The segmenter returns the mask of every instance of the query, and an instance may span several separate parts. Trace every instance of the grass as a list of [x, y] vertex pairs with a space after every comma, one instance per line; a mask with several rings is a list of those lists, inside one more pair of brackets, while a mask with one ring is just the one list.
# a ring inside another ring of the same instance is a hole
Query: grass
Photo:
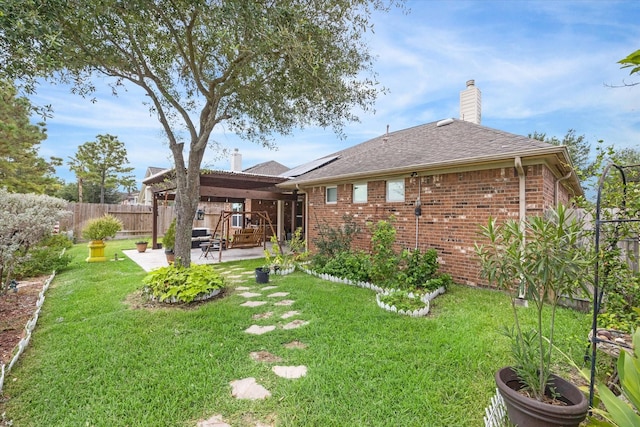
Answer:
[[[502, 325], [510, 324], [512, 317], [507, 296], [497, 292], [455, 285], [432, 303], [431, 314], [425, 318], [413, 318], [389, 313], [377, 307], [372, 291], [324, 281], [298, 272], [288, 276], [271, 276], [271, 283], [296, 302], [292, 307], [266, 306], [251, 308], [239, 306], [245, 300], [231, 289], [223, 298], [187, 309], [132, 309], [126, 302], [140, 287], [145, 273], [130, 260], [86, 264], [87, 249], [78, 244], [69, 252], [75, 256], [70, 269], [59, 274], [48, 292], [39, 322], [29, 347], [5, 384], [5, 395], [9, 398], [0, 409], [17, 426], [195, 426], [197, 421], [219, 413], [232, 426], [255, 425], [256, 420], [280, 426], [423, 426], [482, 425], [483, 412], [495, 390], [493, 376], [497, 369], [508, 364], [508, 340], [498, 333]], [[563, 309], [558, 315], [557, 345], [581, 361], [589, 325], [589, 315]], [[280, 365], [307, 365], [308, 376], [295, 380], [280, 379], [271, 372], [272, 364], [253, 361], [248, 354], [262, 349], [284, 358]], [[231, 398], [230, 381], [254, 376], [273, 396], [263, 401], [247, 401]], [[243, 332], [249, 325], [285, 324], [297, 318], [311, 322], [295, 330], [277, 330], [257, 337]], [[135, 247], [133, 241], [107, 243], [106, 256], [111, 260], [115, 251]], [[225, 271], [237, 266], [251, 272], [263, 262], [259, 260], [221, 264]], [[282, 345], [295, 340], [303, 342], [307, 349], [287, 349]], [[300, 310], [300, 316], [282, 321], [279, 316], [288, 310]], [[274, 311], [270, 319], [252, 320], [252, 314]], [[527, 321], [533, 322], [534, 311], [524, 309]], [[257, 286], [252, 276], [247, 274], [246, 286]]]

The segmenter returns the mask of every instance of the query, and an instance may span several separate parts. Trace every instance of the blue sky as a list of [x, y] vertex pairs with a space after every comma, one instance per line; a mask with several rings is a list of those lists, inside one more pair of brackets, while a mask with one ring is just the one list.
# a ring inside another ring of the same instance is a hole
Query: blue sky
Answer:
[[[474, 79], [482, 94], [482, 125], [522, 135], [536, 131], [560, 138], [571, 128], [594, 144], [600, 139], [617, 147], [640, 148], [640, 87], [611, 88], [607, 86], [640, 81], [621, 69], [617, 61], [640, 48], [640, 1], [408, 1], [409, 14], [397, 10], [374, 16], [375, 33], [369, 35], [370, 50], [378, 57], [375, 66], [380, 82], [389, 92], [376, 100], [376, 113], [360, 114], [361, 122], [346, 125], [346, 139], [340, 140], [330, 130], [311, 128], [296, 131], [292, 136], [276, 138], [278, 150], [272, 151], [241, 140], [221, 127], [215, 130], [212, 139], [230, 150], [238, 148], [243, 156], [243, 168], [272, 159], [292, 167], [370, 139], [385, 132], [387, 124], [392, 131], [459, 115], [459, 94], [468, 79]], [[34, 104], [53, 104], [54, 117], [47, 120], [48, 138], [42, 144], [40, 153], [43, 157], [56, 156], [66, 159], [75, 154], [77, 146], [104, 133], [116, 135], [124, 142], [137, 178], [141, 180], [148, 166], [172, 167], [170, 152], [159, 124], [143, 104], [145, 94], [130, 85], [127, 92], [113, 98], [106, 84], [97, 78], [96, 104], [73, 94], [64, 86], [40, 86], [38, 95], [31, 98]], [[209, 150], [202, 167], [230, 169], [229, 156]], [[66, 165], [58, 168], [57, 175], [69, 182], [76, 180]]]

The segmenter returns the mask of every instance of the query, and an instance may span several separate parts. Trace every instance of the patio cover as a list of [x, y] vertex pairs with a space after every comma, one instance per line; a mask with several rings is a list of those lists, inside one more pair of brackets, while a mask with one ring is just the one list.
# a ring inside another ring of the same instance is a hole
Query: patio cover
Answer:
[[[215, 171], [207, 170], [200, 173], [200, 201], [234, 203], [244, 203], [246, 199], [269, 200], [283, 201], [288, 200], [297, 201], [297, 191], [280, 189], [275, 185], [291, 179], [286, 177], [227, 171]], [[175, 180], [175, 171], [171, 169], [166, 169], [143, 180], [143, 183], [152, 189], [153, 199], [152, 247], [157, 249], [157, 232], [158, 200], [175, 200], [176, 185]], [[295, 203], [292, 203], [292, 209], [295, 209]], [[291, 216], [295, 218], [295, 214]]]

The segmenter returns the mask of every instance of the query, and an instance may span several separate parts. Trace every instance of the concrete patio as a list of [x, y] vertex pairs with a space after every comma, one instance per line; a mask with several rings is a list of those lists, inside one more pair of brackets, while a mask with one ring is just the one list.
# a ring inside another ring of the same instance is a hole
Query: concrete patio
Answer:
[[[150, 271], [154, 269], [168, 265], [164, 251], [164, 249], [149, 249], [145, 252], [141, 253], [134, 249], [132, 250], [123, 250], [124, 254], [139, 265], [146, 271]], [[264, 249], [262, 245], [257, 247], [247, 248], [226, 249], [222, 251], [222, 262], [249, 259], [260, 258], [264, 257]], [[197, 264], [213, 264], [219, 262], [219, 254], [217, 250], [209, 252], [208, 256], [205, 259], [203, 251], [199, 248], [191, 249], [191, 262]], [[270, 249], [272, 243], [267, 243], [267, 249]]]

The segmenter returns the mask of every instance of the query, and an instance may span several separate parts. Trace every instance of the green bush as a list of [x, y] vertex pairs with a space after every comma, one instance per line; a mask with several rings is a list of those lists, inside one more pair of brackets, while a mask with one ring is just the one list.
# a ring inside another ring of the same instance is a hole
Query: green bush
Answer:
[[343, 217], [343, 225], [340, 227], [332, 227], [326, 223], [318, 225], [318, 238], [314, 239], [313, 242], [320, 257], [330, 258], [340, 253], [350, 251], [353, 238], [360, 230], [352, 216], [344, 214]]
[[52, 235], [30, 249], [27, 259], [14, 267], [14, 277], [20, 279], [37, 276], [63, 270], [71, 261], [72, 257], [66, 253], [62, 254], [63, 250], [71, 248], [73, 244], [65, 235]]
[[93, 219], [88, 221], [88, 222], [81, 232], [84, 238], [92, 241], [103, 240], [109, 237], [114, 237], [116, 233], [122, 229], [122, 222], [118, 219], [110, 215], [106, 214], [102, 217]]
[[329, 274], [336, 277], [345, 278], [357, 282], [362, 282], [369, 281], [370, 262], [368, 254], [362, 251], [353, 252], [349, 251], [345, 251], [336, 254], [334, 257], [328, 258], [322, 267], [315, 270], [321, 273]]
[[640, 275], [633, 273], [620, 253], [620, 248], [604, 252], [602, 262], [603, 268], [601, 285], [605, 293], [602, 311], [598, 316], [599, 325], [604, 328], [620, 330], [630, 333], [635, 330], [640, 318], [634, 307], [640, 307]]
[[381, 286], [388, 286], [396, 282], [399, 266], [399, 258], [393, 250], [396, 236], [396, 230], [393, 226], [394, 217], [392, 216], [388, 221], [382, 220], [377, 222], [372, 228], [372, 235], [371, 242], [372, 246], [371, 267], [370, 275], [373, 282]]
[[173, 251], [175, 245], [176, 219], [174, 218], [170, 224], [163, 237], [162, 240], [163, 245], [166, 251]]
[[199, 296], [205, 295], [213, 291], [224, 287], [224, 279], [215, 271], [211, 265], [204, 264], [200, 265], [193, 264], [188, 268], [178, 265], [169, 266], [156, 269], [147, 274], [143, 280], [144, 285], [143, 293], [160, 301], [171, 300], [174, 296], [178, 301], [189, 303]]
[[434, 291], [443, 286], [446, 290], [453, 282], [452, 277], [448, 274], [443, 274], [438, 277], [429, 279], [422, 287], [424, 289], [430, 292]]
[[401, 263], [402, 271], [398, 274], [397, 281], [399, 288], [403, 288], [416, 289], [421, 287], [425, 287], [425, 284], [434, 277], [439, 267], [437, 259], [437, 251], [434, 249], [430, 249], [423, 253], [417, 248], [413, 250], [404, 250], [401, 256]]

